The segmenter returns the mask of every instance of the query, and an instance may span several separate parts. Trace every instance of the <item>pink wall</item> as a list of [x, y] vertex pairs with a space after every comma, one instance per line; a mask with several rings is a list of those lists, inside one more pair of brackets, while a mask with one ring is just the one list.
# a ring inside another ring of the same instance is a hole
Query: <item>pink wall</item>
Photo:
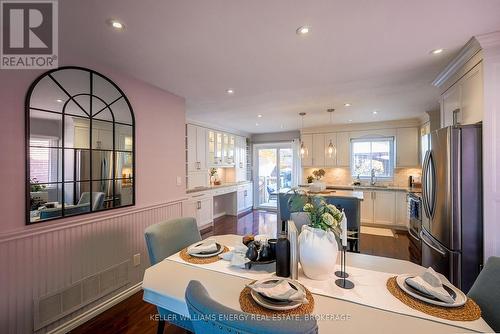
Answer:
[[[55, 328], [68, 325], [71, 320], [122, 293], [126, 295], [139, 289], [143, 274], [149, 263], [143, 235], [145, 227], [166, 219], [182, 216], [182, 200], [185, 195], [185, 103], [184, 99], [108, 68], [73, 59], [63, 64], [89, 67], [107, 76], [119, 86], [128, 97], [134, 110], [136, 122], [136, 206], [66, 219], [25, 226], [25, 195], [24, 98], [30, 83], [44, 71], [0, 71], [0, 252], [0, 333], [33, 333], [33, 321], [36, 311], [34, 304], [40, 298], [66, 289], [73, 284], [121, 263], [127, 263], [129, 283], [125, 286], [41, 329], [36, 333], [44, 333]], [[132, 266], [132, 257], [136, 254], [141, 254], [141, 265]], [[181, 180], [181, 185], [175, 184], [178, 176]]]
[[[185, 193], [185, 172], [184, 143], [185, 103], [184, 99], [168, 92], [108, 69], [79, 62], [66, 64], [89, 67], [109, 77], [123, 90], [129, 99], [134, 110], [136, 122], [136, 173], [137, 177], [136, 194], [136, 207], [139, 208], [181, 198]], [[0, 234], [8, 232], [37, 228], [40, 224], [25, 227], [24, 204], [25, 199], [24, 184], [25, 177], [24, 120], [24, 98], [30, 83], [44, 71], [18, 70], [1, 70], [0, 75], [0, 123], [2, 127], [0, 134], [1, 151], [0, 158], [0, 178], [2, 186], [0, 193]], [[182, 185], [176, 186], [176, 176], [181, 177]], [[62, 223], [57, 221], [52, 223], [45, 223], [44, 226]], [[86, 216], [92, 219], [100, 214]]]

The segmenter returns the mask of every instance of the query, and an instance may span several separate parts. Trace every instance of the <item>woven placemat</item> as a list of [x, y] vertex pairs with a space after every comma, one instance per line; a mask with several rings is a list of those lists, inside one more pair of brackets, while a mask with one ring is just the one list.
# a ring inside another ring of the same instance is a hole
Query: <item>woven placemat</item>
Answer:
[[[206, 264], [215, 262], [221, 259], [219, 257], [218, 255], [202, 258], [190, 256], [187, 252], [187, 248], [183, 248], [185, 249], [181, 250], [179, 256], [185, 261], [189, 263], [196, 264]], [[224, 250], [221, 254], [229, 251], [228, 247], [224, 246]]]
[[290, 310], [282, 311], [272, 310], [265, 308], [261, 306], [255, 302], [251, 295], [251, 288], [245, 287], [241, 292], [239, 297], [239, 301], [242, 311], [249, 313], [254, 314], [269, 316], [284, 315], [282, 314], [291, 315], [303, 315], [312, 314], [314, 307], [314, 299], [311, 293], [308, 289], [304, 287], [306, 293], [306, 297], [309, 303], [307, 304], [303, 304], [297, 308]]
[[466, 302], [463, 306], [450, 308], [432, 305], [419, 300], [405, 293], [398, 285], [396, 281], [396, 276], [395, 276], [388, 279], [386, 285], [390, 293], [409, 307], [427, 314], [433, 316], [448, 320], [461, 321], [471, 321], [479, 319], [481, 316], [481, 311], [479, 307], [472, 299], [468, 298]]

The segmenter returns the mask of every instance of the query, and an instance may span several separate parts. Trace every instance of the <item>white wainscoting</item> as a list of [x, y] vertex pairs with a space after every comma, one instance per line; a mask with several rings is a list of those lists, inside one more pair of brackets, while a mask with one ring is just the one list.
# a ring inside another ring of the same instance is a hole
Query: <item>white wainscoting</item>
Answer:
[[[113, 266], [129, 260], [129, 284], [41, 329], [36, 333], [45, 333], [66, 323], [119, 294], [142, 281], [144, 270], [150, 265], [144, 239], [144, 229], [148, 226], [163, 220], [182, 216], [182, 199], [149, 207], [129, 210], [115, 214], [111, 212], [96, 218], [85, 218], [69, 223], [63, 223], [10, 234], [0, 235], [0, 333], [33, 333], [34, 300], [69, 286], [75, 282]], [[134, 268], [132, 258], [137, 253], [141, 253], [141, 264]]]

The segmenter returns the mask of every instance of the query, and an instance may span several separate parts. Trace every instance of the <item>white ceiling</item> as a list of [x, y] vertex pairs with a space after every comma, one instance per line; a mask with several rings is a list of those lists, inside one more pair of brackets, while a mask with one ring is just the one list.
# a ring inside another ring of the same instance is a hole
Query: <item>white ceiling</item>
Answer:
[[[450, 58], [474, 35], [500, 30], [500, 1], [496, 0], [363, 0], [322, 0], [306, 1], [272, 0], [265, 1], [221, 0], [200, 1], [190, 0], [65, 0], [60, 2], [60, 19], [61, 51], [70, 50], [122, 71], [186, 98], [188, 119], [254, 133], [294, 130], [300, 126], [298, 112], [307, 112], [304, 126], [316, 126], [330, 121], [325, 109], [335, 107], [334, 123], [378, 121], [419, 117], [426, 110], [437, 109], [438, 91], [429, 84]], [[120, 19], [125, 25], [124, 32], [113, 31], [105, 22], [110, 18]], [[309, 25], [312, 31], [306, 36], [297, 36], [294, 31], [301, 25]], [[445, 52], [439, 56], [430, 55], [429, 50], [445, 47]], [[224, 92], [229, 88], [236, 90], [232, 96]], [[348, 109], [342, 105], [348, 101], [354, 105]], [[372, 110], [380, 110], [377, 116], [372, 115]]]

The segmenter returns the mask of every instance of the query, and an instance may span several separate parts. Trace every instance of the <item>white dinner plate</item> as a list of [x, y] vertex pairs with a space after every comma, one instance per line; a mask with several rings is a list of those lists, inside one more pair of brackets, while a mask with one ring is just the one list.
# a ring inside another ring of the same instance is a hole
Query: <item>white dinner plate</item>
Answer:
[[[303, 304], [297, 301], [293, 302], [279, 301], [273, 302], [268, 298], [251, 289], [251, 295], [255, 302], [261, 306], [268, 309], [282, 311], [287, 310], [291, 310], [297, 308]], [[304, 288], [298, 282], [288, 279], [284, 279], [296, 289], [305, 292]], [[264, 279], [258, 281], [252, 284], [269, 283], [275, 281], [281, 280], [283, 278], [270, 278]]]
[[396, 281], [399, 287], [406, 293], [415, 298], [430, 304], [439, 306], [452, 308], [453, 307], [458, 307], [463, 305], [467, 302], [467, 297], [462, 291], [451, 284], [443, 281], [443, 285], [454, 291], [456, 295], [455, 302], [451, 304], [441, 301], [433, 299], [428, 298], [415, 292], [415, 288], [411, 287], [406, 283], [406, 279], [416, 275], [410, 275], [406, 274], [404, 275], [397, 275]]
[[[212, 253], [206, 253], [192, 254], [188, 254], [193, 257], [203, 258], [212, 257], [222, 253], [224, 250], [224, 245], [218, 244], [220, 243], [216, 243], [218, 248], [218, 250]], [[191, 246], [188, 247], [188, 248], [193, 246], [194, 247], [195, 247], [203, 243], [205, 241], [201, 241], [196, 243]]]

